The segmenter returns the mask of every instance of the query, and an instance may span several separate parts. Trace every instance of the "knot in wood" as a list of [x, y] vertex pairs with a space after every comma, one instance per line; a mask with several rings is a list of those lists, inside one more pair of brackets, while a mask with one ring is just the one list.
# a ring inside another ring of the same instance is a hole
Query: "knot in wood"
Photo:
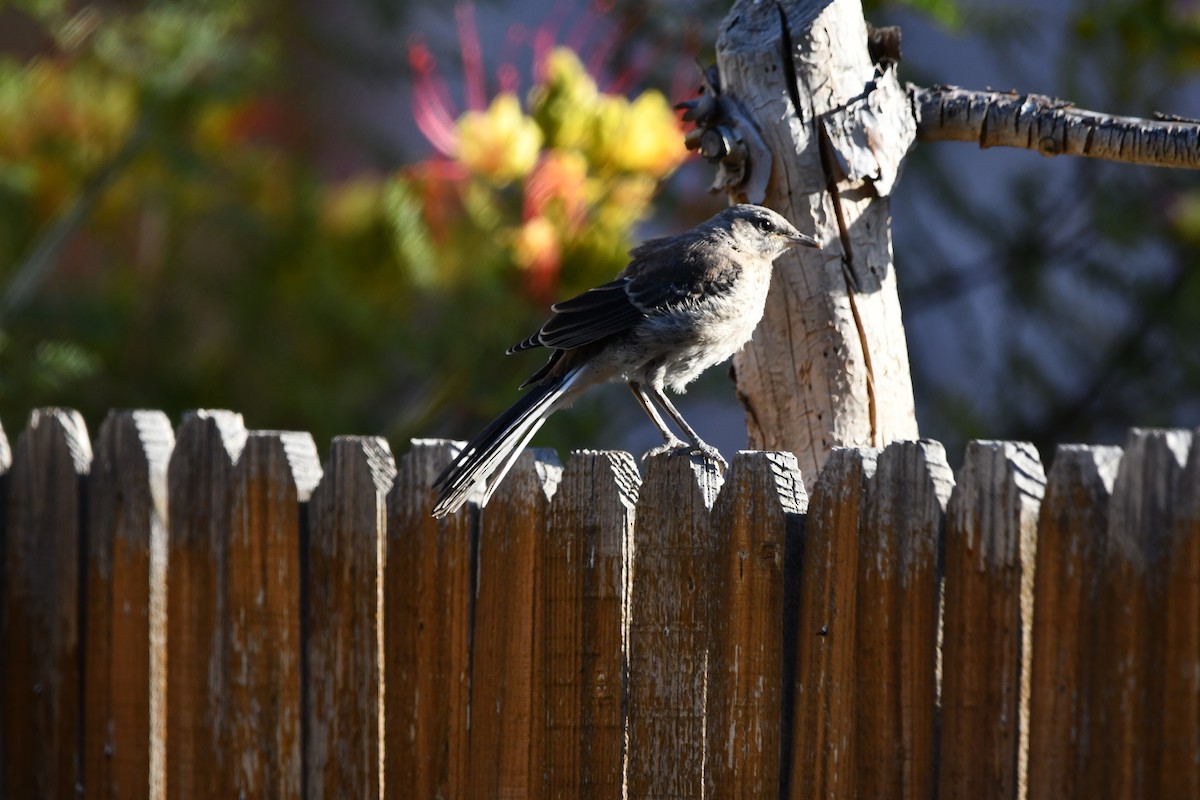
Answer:
[[1063, 153], [1061, 142], [1056, 138], [1052, 136], [1043, 136], [1038, 141], [1038, 149], [1039, 153], [1045, 156], [1055, 156]]

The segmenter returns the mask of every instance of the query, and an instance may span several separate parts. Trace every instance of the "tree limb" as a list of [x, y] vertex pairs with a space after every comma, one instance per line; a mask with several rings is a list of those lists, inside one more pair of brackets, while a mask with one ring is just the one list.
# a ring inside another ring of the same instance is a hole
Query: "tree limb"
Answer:
[[919, 87], [909, 83], [907, 90], [917, 122], [917, 138], [922, 141], [975, 141], [982, 147], [1006, 146], [1035, 150], [1045, 156], [1076, 155], [1134, 164], [1193, 169], [1200, 168], [1200, 125], [1197, 121], [1174, 117], [1151, 120], [1105, 114], [1077, 108], [1067, 101], [1042, 95], [1011, 92], [975, 91], [952, 86]]

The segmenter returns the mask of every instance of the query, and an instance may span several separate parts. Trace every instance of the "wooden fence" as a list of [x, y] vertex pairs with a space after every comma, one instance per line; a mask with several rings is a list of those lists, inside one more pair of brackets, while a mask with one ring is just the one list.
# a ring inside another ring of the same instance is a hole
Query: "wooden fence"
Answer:
[[451, 454], [448, 442], [416, 442], [397, 464], [381, 438], [335, 438], [323, 470], [309, 434], [246, 431], [236, 413], [189, 413], [176, 433], [157, 411], [113, 413], [93, 443], [74, 411], [35, 411], [11, 451], [0, 434], [3, 797], [345, 797], [349, 798], [644, 797], [942, 798], [1200, 798], [1200, 450], [1187, 432], [1132, 431], [1125, 448], [1060, 447], [1047, 478], [1035, 450], [1017, 442], [972, 442], [956, 483], [939, 444], [927, 441], [834, 452], [808, 498], [790, 454], [738, 453], [724, 479], [682, 458], [653, 458], [643, 477], [625, 452], [579, 452], [561, 470], [552, 452], [527, 452], [488, 509], [431, 520], [430, 479]]

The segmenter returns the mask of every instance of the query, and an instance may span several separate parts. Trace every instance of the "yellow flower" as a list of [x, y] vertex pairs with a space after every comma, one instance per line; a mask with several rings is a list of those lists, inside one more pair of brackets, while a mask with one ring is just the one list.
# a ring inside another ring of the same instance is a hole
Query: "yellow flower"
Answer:
[[687, 151], [677, 118], [663, 96], [657, 91], [647, 90], [631, 102], [620, 96], [605, 96], [595, 110], [592, 158], [597, 165], [615, 171], [629, 173], [643, 173], [659, 179], [669, 174], [687, 157]]
[[530, 104], [533, 115], [546, 133], [547, 146], [585, 150], [590, 147], [596, 103], [601, 98], [595, 83], [573, 51], [563, 46], [551, 51], [546, 57], [544, 82], [530, 92]]
[[541, 131], [535, 121], [522, 112], [517, 97], [509, 92], [497, 96], [485, 112], [468, 112], [462, 115], [457, 123], [458, 137], [458, 159], [473, 172], [502, 184], [527, 175], [537, 162], [542, 142]]
[[516, 263], [524, 269], [550, 269], [558, 266], [560, 254], [560, 247], [558, 235], [552, 222], [544, 216], [537, 216], [526, 221], [517, 231], [513, 240], [513, 252]]

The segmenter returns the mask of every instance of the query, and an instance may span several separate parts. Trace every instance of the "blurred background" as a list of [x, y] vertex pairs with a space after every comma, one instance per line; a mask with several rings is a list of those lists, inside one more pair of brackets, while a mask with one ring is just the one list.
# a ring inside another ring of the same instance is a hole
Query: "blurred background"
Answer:
[[[518, 383], [541, 364], [540, 357], [502, 354], [541, 323], [549, 303], [611, 278], [639, 239], [691, 227], [725, 203], [706, 192], [712, 168], [685, 153], [674, 102], [692, 97], [728, 3], [673, 0], [437, 3], [424, 0], [98, 2], [0, 1], [0, 419], [13, 439], [31, 408], [50, 404], [79, 408], [94, 431], [109, 407], [241, 410], [249, 427], [309, 430], [322, 449], [335, 433], [385, 434], [399, 453], [412, 436], [468, 437], [515, 398]], [[945, 441], [954, 461], [967, 437], [1032, 439], [1046, 454], [1057, 441], [1119, 442], [1130, 425], [1200, 426], [1200, 175], [957, 145], [925, 144], [913, 151], [892, 203], [896, 259], [922, 433]], [[904, 28], [903, 80], [1058, 94], [1086, 108], [1142, 117], [1159, 111], [1200, 118], [1200, 10], [1192, 2], [978, 2], [912, 0], [866, 3], [868, 20]], [[552, 419], [537, 443], [561, 447], [650, 447], [657, 438], [625, 391], [617, 386]], [[746, 443], [742, 417], [724, 370], [715, 369], [679, 405], [707, 439], [728, 453]]]

